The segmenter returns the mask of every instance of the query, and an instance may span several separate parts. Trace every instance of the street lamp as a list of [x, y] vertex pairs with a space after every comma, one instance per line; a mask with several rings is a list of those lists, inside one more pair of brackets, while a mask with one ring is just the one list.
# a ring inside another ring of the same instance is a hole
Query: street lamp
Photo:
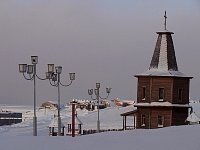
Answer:
[[60, 76], [62, 72], [62, 66], [56, 66], [55, 68], [55, 72], [54, 69], [54, 64], [48, 64], [48, 72], [46, 72], [46, 79], [49, 79], [50, 84], [55, 87], [57, 87], [58, 93], [58, 109], [57, 107], [58, 111], [58, 136], [61, 136], [61, 124], [60, 109], [60, 85], [65, 87], [70, 86], [75, 79], [75, 73], [69, 73], [70, 79], [70, 83], [65, 85], [66, 84], [62, 84], [60, 80]]
[[94, 98], [92, 97], [93, 93], [93, 89], [88, 89], [88, 93], [91, 97], [92, 100], [97, 100], [97, 111], [98, 109], [97, 118], [97, 132], [100, 132], [100, 126], [99, 111], [99, 99], [107, 99], [111, 91], [111, 88], [106, 88], [106, 90], [107, 96], [104, 98], [101, 97], [99, 93], [100, 87], [100, 83], [96, 83], [96, 89], [94, 89], [94, 92], [96, 96], [96, 98]]
[[31, 61], [33, 63], [29, 65], [25, 64], [19, 64], [19, 72], [23, 74], [24, 78], [27, 80], [33, 81], [34, 85], [34, 109], [33, 124], [33, 136], [37, 136], [37, 124], [36, 109], [36, 78], [40, 79], [41, 80], [45, 80], [46, 78], [44, 79], [39, 77], [36, 72], [36, 66], [38, 63], [38, 56], [31, 56]]

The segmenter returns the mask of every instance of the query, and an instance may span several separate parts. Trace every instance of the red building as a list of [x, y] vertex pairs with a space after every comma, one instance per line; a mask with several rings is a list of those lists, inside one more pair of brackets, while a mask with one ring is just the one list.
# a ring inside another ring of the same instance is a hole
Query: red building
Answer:
[[[133, 105], [138, 108], [136, 109], [138, 110], [132, 111], [134, 114], [127, 113], [121, 114], [124, 118], [123, 122], [126, 122], [125, 117], [126, 119], [126, 114], [134, 116], [136, 121], [136, 128], [157, 128], [178, 125], [184, 125], [187, 118], [190, 106], [189, 105], [189, 86], [191, 77], [188, 76], [182, 73], [178, 70], [172, 37], [173, 32], [168, 31], [166, 28], [166, 14], [165, 16], [165, 27], [163, 31], [157, 32], [158, 36], [153, 56], [150, 65], [149, 69], [145, 72], [134, 76], [138, 79], [137, 92], [137, 104]], [[125, 129], [125, 123], [123, 123]]]

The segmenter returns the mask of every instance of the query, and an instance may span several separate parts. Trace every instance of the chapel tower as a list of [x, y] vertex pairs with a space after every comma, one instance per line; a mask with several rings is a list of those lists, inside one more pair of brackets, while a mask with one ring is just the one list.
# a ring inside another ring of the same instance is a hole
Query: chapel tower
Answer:
[[187, 118], [190, 106], [189, 105], [189, 86], [191, 77], [187, 76], [179, 71], [178, 69], [172, 36], [173, 32], [168, 31], [166, 23], [167, 20], [166, 11], [164, 17], [165, 17], [164, 30], [157, 32], [158, 36], [152, 59], [150, 65], [149, 69], [145, 72], [134, 76], [138, 78], [137, 93], [137, 104], [134, 106], [137, 107], [136, 116], [136, 128], [155, 128], [171, 126], [176, 125], [182, 125], [186, 124], [185, 120]]

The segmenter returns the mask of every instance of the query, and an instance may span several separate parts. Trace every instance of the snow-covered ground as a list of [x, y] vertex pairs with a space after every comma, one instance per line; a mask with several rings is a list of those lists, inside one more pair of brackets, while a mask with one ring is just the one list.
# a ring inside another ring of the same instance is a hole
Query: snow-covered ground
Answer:
[[[16, 112], [22, 112], [23, 116], [23, 122], [21, 123], [9, 126], [0, 126], [0, 134], [3, 135], [15, 135], [13, 136], [19, 135], [32, 136], [33, 112], [33, 108], [29, 106], [2, 106], [3, 110], [6, 110]], [[101, 129], [121, 129], [122, 127], [122, 118], [120, 115], [121, 113], [135, 109], [132, 105], [128, 107], [109, 107], [105, 109], [101, 109], [100, 111], [100, 115]], [[37, 121], [38, 135], [41, 136], [48, 136], [48, 132], [49, 132], [48, 126], [53, 118], [54, 114], [58, 114], [56, 109], [51, 110], [49, 109], [37, 109], [36, 113], [37, 117]], [[80, 120], [82, 121], [83, 125], [83, 129], [96, 129], [97, 119], [97, 111], [90, 111], [77, 109], [77, 113]], [[63, 124], [66, 125], [67, 121], [71, 121], [71, 110], [69, 109], [64, 109], [62, 110], [61, 111], [61, 116]], [[131, 124], [131, 119], [129, 121]]]
[[[82, 136], [78, 136], [74, 138], [68, 136], [60, 137], [48, 137], [48, 126], [50, 123], [53, 116], [56, 112], [56, 110], [37, 110], [38, 124], [38, 136], [33, 138], [32, 133], [32, 107], [28, 106], [2, 106], [1, 104], [1, 108], [17, 112], [23, 112], [23, 123], [17, 124], [10, 126], [0, 126], [0, 149], [14, 150], [38, 150], [42, 149], [47, 150], [61, 149], [76, 150], [81, 149], [86, 150], [90, 149], [99, 150], [103, 149], [108, 150], [135, 149], [133, 150], [156, 149], [167, 150], [171, 149], [178, 150], [200, 150], [200, 125], [191, 125], [174, 127], [170, 127], [159, 129], [144, 130], [140, 129], [133, 130], [127, 131], [114, 131], [95, 134], [86, 135]], [[131, 106], [129, 107], [113, 107], [105, 109], [100, 111], [101, 128], [105, 129], [112, 128], [122, 128], [122, 118], [120, 114], [127, 111], [135, 109]], [[83, 123], [83, 129], [96, 129], [96, 123], [97, 113], [78, 110], [78, 115]], [[63, 123], [66, 124], [66, 122], [69, 118], [71, 113], [70, 110], [63, 110], [61, 114]], [[194, 111], [200, 111], [200, 103], [191, 103], [192, 106], [194, 106]]]

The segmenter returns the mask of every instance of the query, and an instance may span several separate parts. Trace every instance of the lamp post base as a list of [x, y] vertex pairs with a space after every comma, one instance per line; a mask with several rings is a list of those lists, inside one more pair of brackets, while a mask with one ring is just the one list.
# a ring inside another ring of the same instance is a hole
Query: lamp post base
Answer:
[[33, 118], [33, 136], [37, 136], [37, 117], [35, 115]]
[[100, 120], [97, 120], [97, 131], [99, 134], [100, 130]]
[[58, 136], [61, 136], [61, 118], [62, 117], [58, 116]]

